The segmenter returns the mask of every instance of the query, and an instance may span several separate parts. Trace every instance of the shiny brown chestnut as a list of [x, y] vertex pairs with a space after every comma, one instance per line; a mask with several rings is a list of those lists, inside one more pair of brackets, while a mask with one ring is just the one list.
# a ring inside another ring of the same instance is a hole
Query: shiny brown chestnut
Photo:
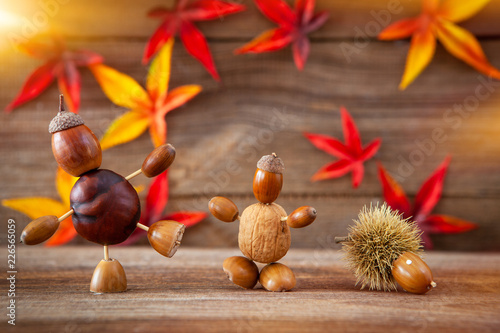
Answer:
[[70, 206], [74, 211], [73, 220], [73, 224], [77, 232], [86, 239], [93, 242], [104, 245], [111, 245], [120, 243], [126, 240], [135, 229], [140, 217], [141, 212], [139, 199], [137, 193], [130, 183], [123, 177], [109, 170], [103, 169], [87, 172], [76, 182], [71, 191], [70, 196]]

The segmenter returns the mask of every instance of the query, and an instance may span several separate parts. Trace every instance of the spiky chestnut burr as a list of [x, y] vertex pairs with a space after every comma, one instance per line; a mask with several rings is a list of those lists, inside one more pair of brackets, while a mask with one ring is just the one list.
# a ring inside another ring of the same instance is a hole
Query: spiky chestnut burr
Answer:
[[[407, 291], [417, 293], [424, 293], [436, 285], [432, 280], [432, 274], [426, 264], [420, 259], [421, 247], [420, 232], [415, 223], [403, 218], [397, 211], [391, 210], [385, 202], [381, 207], [377, 206], [364, 207], [359, 214], [354, 226], [349, 226], [349, 236], [336, 238], [336, 242], [341, 242], [343, 246], [344, 258], [347, 262], [348, 269], [352, 270], [357, 279], [356, 285], [361, 284], [361, 289], [365, 288], [388, 291], [397, 289], [396, 281]], [[398, 260], [408, 253], [412, 255], [412, 266], [405, 267], [407, 260]], [[406, 274], [392, 274], [403, 270]], [[400, 276], [405, 276], [405, 281], [401, 281]]]

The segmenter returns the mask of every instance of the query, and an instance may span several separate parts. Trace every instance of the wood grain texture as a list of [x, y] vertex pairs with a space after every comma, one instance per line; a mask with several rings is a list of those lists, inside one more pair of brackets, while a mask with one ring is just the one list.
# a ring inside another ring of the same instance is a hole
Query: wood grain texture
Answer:
[[[44, 21], [39, 17], [48, 16], [54, 29], [59, 29], [66, 35], [81, 38], [111, 37], [128, 38], [149, 38], [161, 22], [145, 16], [150, 9], [160, 6], [170, 8], [174, 6], [175, 0], [149, 0], [137, 1], [133, 0], [109, 1], [89, 0], [85, 1], [59, 0], [48, 1], [22, 0], [22, 1], [6, 3], [3, 8], [30, 22], [36, 27], [43, 26]], [[420, 2], [413, 0], [360, 0], [356, 1], [344, 0], [317, 0], [316, 11], [324, 10], [330, 12], [330, 18], [320, 30], [312, 34], [313, 38], [340, 38], [365, 37], [373, 38], [381, 28], [401, 18], [419, 15], [421, 7]], [[199, 25], [210, 39], [234, 39], [249, 40], [265, 30], [276, 26], [262, 15], [251, 0], [238, 0], [233, 2], [244, 4], [248, 9], [243, 12], [226, 16], [217, 21], [200, 22]], [[499, 36], [500, 24], [497, 19], [500, 14], [500, 3], [492, 0], [482, 11], [462, 25], [479, 36]], [[15, 33], [22, 36], [22, 26]], [[43, 3], [51, 3], [53, 6], [43, 6]], [[287, 0], [292, 5], [294, 0]]]
[[[409, 41], [390, 43], [371, 40], [347, 57], [341, 45], [355, 46], [353, 27], [367, 21], [371, 7], [380, 10], [387, 6], [387, 1], [318, 1], [318, 6], [332, 11], [332, 21], [314, 36], [309, 59], [304, 71], [298, 72], [294, 67], [290, 48], [267, 54], [234, 56], [232, 52], [245, 41], [272, 25], [252, 8], [247, 13], [226, 17], [224, 23], [201, 25], [209, 37], [214, 59], [222, 79], [220, 85], [176, 42], [174, 47], [171, 89], [186, 84], [201, 84], [203, 92], [184, 106], [167, 115], [168, 141], [176, 147], [177, 157], [169, 170], [170, 188], [169, 212], [183, 209], [208, 211], [208, 201], [215, 195], [226, 196], [237, 204], [240, 211], [256, 201], [252, 194], [252, 179], [257, 161], [263, 155], [276, 151], [285, 162], [284, 187], [277, 201], [289, 213], [299, 206], [310, 205], [318, 209], [318, 219], [306, 229], [292, 231], [292, 247], [316, 248], [322, 239], [342, 235], [363, 205], [383, 200], [374, 159], [366, 163], [365, 178], [358, 190], [352, 190], [350, 177], [313, 183], [308, 180], [322, 166], [335, 158], [314, 148], [302, 135], [305, 130], [342, 138], [339, 107], [345, 105], [357, 122], [364, 144], [377, 137], [382, 137], [382, 147], [376, 157], [401, 183], [412, 200], [423, 182], [449, 153], [453, 155], [441, 201], [434, 213], [452, 215], [478, 223], [480, 228], [466, 235], [433, 236], [437, 250], [500, 251], [500, 225], [496, 222], [500, 213], [500, 82], [489, 80], [450, 55], [440, 45], [431, 64], [405, 92], [398, 91], [397, 86], [402, 75]], [[50, 150], [49, 122], [57, 112], [58, 89], [54, 85], [38, 98], [10, 114], [0, 114], [0, 183], [2, 187], [0, 199], [35, 196], [58, 198], [54, 183], [56, 164]], [[72, 1], [53, 19], [64, 27], [72, 47], [89, 49], [104, 55], [107, 64], [133, 77], [144, 85], [147, 69], [140, 62], [144, 46], [155, 25], [138, 15], [150, 5], [128, 0], [118, 5], [113, 1], [95, 3]], [[126, 111], [115, 106], [105, 97], [89, 71], [82, 69], [82, 105], [80, 113], [89, 128], [100, 138], [115, 117]], [[8, 48], [0, 48], [0, 106], [5, 106], [13, 99], [28, 74], [37, 66], [38, 62]], [[500, 67], [500, 23], [496, 19], [500, 6], [493, 0], [480, 14], [462, 25], [481, 36], [490, 36], [479, 40], [493, 66]], [[103, 152], [103, 167], [125, 175], [138, 169], [153, 147], [146, 133], [135, 141]], [[237, 246], [237, 224], [224, 224], [210, 217], [186, 235], [184, 245]], [[28, 217], [0, 206], [0, 225], [4, 225], [9, 217], [15, 217], [21, 228], [29, 222]], [[416, 2], [409, 2], [401, 16], [412, 15], [419, 11]], [[151, 180], [139, 176], [132, 181], [134, 185], [148, 185]], [[90, 18], [84, 12], [95, 7], [92, 18], [103, 24], [82, 22]], [[32, 2], [25, 0], [25, 8], [32, 8]], [[140, 196], [144, 205], [145, 191]]]
[[[272, 293], [264, 291], [260, 285], [254, 290], [244, 290], [228, 281], [222, 270], [222, 262], [227, 257], [239, 254], [237, 249], [215, 250], [181, 248], [173, 259], [165, 259], [149, 248], [111, 248], [110, 256], [120, 260], [127, 275], [129, 290], [125, 293], [94, 295], [88, 291], [92, 271], [102, 257], [102, 249], [97, 246], [83, 248], [70, 247], [50, 249], [19, 247], [16, 302], [17, 312], [16, 327], [8, 327], [4, 321], [0, 324], [3, 332], [91, 332], [98, 331], [115, 332], [134, 331], [139, 332], [192, 331], [215, 332], [323, 332], [327, 331], [360, 332], [412, 331], [419, 332], [496, 332], [500, 323], [498, 316], [500, 310], [498, 276], [500, 272], [500, 258], [499, 254], [429, 253], [424, 257], [432, 270], [438, 287], [425, 295], [408, 294], [402, 291], [390, 292], [360, 291], [354, 285], [354, 276], [344, 268], [338, 250], [293, 250], [281, 261], [292, 268], [297, 278], [297, 287], [288, 293]], [[5, 291], [6, 283], [2, 278], [1, 286]]]

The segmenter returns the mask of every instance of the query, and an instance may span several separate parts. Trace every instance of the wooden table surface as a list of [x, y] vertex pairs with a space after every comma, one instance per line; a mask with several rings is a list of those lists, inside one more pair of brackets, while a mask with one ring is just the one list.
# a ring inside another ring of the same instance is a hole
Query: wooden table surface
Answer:
[[[425, 295], [413, 295], [402, 291], [394, 292], [360, 291], [354, 285], [354, 278], [343, 266], [337, 249], [291, 250], [282, 262], [293, 268], [297, 278], [297, 287], [289, 293], [273, 293], [265, 291], [259, 286], [254, 290], [243, 290], [229, 282], [222, 270], [222, 262], [226, 257], [240, 254], [238, 249], [207, 249], [181, 248], [172, 259], [163, 258], [149, 247], [111, 248], [110, 255], [122, 262], [128, 277], [128, 291], [124, 293], [96, 295], [89, 292], [89, 283], [94, 268], [103, 254], [99, 246], [46, 248], [20, 246], [17, 253], [16, 298], [16, 326], [7, 325], [4, 314], [0, 327], [8, 332], [150, 332], [191, 331], [214, 332], [292, 331], [385, 332], [498, 332], [500, 325], [500, 254], [454, 253], [435, 252], [426, 254], [426, 261], [432, 269], [438, 287]], [[2, 278], [2, 308], [5, 312], [7, 284]]]

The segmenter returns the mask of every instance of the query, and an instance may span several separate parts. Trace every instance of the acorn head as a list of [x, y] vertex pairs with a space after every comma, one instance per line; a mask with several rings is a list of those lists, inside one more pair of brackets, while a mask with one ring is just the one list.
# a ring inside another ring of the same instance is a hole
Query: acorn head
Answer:
[[273, 154], [264, 156], [257, 162], [257, 169], [253, 181], [253, 192], [258, 201], [264, 203], [271, 203], [275, 201], [280, 194], [283, 183], [284, 162], [274, 153]]
[[359, 214], [354, 226], [349, 227], [349, 234], [346, 239], [341, 241], [343, 245], [344, 258], [347, 262], [347, 266], [353, 271], [357, 279], [356, 284], [361, 284], [361, 289], [365, 288], [390, 291], [398, 289], [392, 272], [393, 264], [404, 252], [411, 252], [418, 255], [421, 251], [420, 231], [415, 223], [403, 218], [397, 211], [391, 210], [385, 202], [381, 207], [377, 206], [364, 207]]
[[54, 117], [51, 121], [49, 125], [49, 133], [53, 134], [57, 132], [69, 129], [80, 125], [84, 125], [84, 122], [80, 115], [70, 112], [66, 111], [63, 103], [64, 103], [63, 95], [60, 95], [59, 113]]
[[86, 126], [80, 116], [71, 112], [66, 111], [64, 107], [63, 95], [60, 95], [59, 113], [51, 120], [49, 127], [49, 132], [52, 133], [52, 148], [53, 154], [59, 166], [68, 173], [73, 176], [78, 177], [89, 171], [100, 167], [102, 160], [102, 152], [99, 141], [92, 131]]

